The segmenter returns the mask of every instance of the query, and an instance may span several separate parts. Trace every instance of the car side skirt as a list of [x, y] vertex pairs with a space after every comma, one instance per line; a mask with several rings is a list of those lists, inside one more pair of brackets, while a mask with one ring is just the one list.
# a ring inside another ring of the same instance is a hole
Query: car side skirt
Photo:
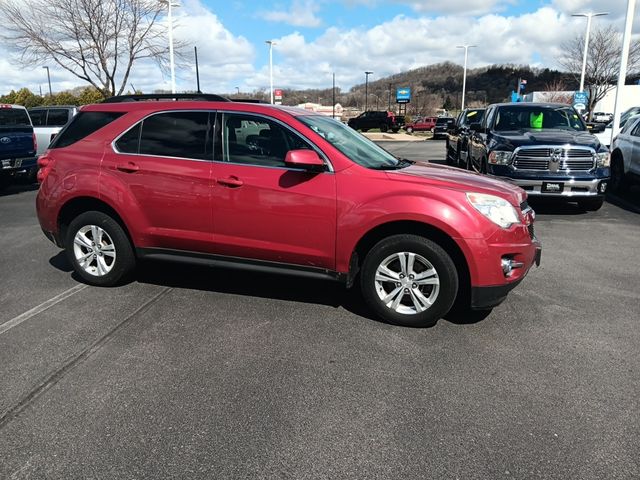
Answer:
[[154, 248], [135, 248], [138, 259], [144, 259], [175, 262], [251, 271], [315, 279], [335, 281], [346, 284], [348, 280], [348, 274], [337, 272], [331, 270], [315, 267], [244, 258], [178, 250]]

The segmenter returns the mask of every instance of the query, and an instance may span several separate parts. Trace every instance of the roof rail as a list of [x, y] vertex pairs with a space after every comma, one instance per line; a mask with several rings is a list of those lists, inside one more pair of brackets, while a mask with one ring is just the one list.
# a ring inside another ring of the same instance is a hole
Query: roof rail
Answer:
[[105, 99], [102, 103], [120, 103], [142, 101], [184, 100], [199, 101], [215, 101], [228, 102], [229, 98], [214, 94], [204, 94], [200, 93], [184, 94], [163, 93], [161, 94], [148, 94], [126, 95], [115, 96]]
[[252, 103], [265, 104], [270, 103], [263, 100], [250, 98], [229, 98], [229, 101], [235, 102], [246, 103]]

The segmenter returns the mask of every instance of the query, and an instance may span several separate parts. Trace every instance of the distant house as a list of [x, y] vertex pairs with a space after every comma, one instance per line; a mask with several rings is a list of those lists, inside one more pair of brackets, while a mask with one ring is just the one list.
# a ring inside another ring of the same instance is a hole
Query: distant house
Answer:
[[[316, 103], [308, 102], [297, 105], [296, 107], [311, 111], [324, 115], [329, 116], [333, 116], [334, 110], [334, 106], [327, 106]], [[338, 102], [335, 106], [335, 114], [334, 119], [341, 120], [344, 108]]]

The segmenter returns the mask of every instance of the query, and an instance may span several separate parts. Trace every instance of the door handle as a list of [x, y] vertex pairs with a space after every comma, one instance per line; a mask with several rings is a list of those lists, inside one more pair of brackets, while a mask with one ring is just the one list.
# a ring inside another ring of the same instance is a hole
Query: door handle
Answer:
[[123, 172], [128, 173], [134, 173], [138, 171], [139, 171], [139, 166], [132, 162], [130, 162], [126, 164], [121, 164], [116, 166], [116, 169]]
[[234, 176], [229, 177], [217, 179], [217, 183], [221, 185], [233, 188], [235, 188], [239, 187], [243, 185], [243, 181], [238, 178]]

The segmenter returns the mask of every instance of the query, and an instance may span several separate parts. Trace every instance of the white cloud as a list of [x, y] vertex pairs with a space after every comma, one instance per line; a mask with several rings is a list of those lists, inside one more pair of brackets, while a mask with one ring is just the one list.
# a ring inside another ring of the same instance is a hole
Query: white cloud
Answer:
[[427, 13], [453, 14], [471, 16], [498, 12], [503, 10], [507, 3], [514, 3], [514, 0], [447, 0], [443, 1], [413, 0], [395, 0], [396, 3], [406, 4], [412, 7], [415, 11]]
[[317, 27], [321, 25], [321, 19], [315, 15], [319, 10], [319, 6], [317, 0], [293, 0], [289, 9], [287, 10], [263, 11], [259, 16], [268, 21], [285, 23], [297, 27]]

